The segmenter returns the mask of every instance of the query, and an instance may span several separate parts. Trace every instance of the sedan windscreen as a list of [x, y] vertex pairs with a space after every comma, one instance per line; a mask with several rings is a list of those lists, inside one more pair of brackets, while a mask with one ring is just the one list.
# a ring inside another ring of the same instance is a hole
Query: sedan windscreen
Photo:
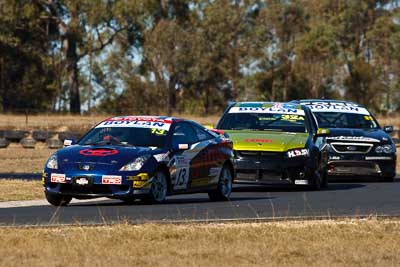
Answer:
[[274, 131], [295, 132], [307, 132], [305, 121], [305, 117], [303, 115], [291, 114], [258, 113], [226, 113], [222, 120], [220, 124], [219, 129], [226, 130], [258, 130], [263, 131], [270, 130]]
[[80, 140], [79, 145], [110, 145], [108, 144], [117, 145], [134, 146], [157, 147], [164, 147], [166, 144], [168, 131], [163, 129], [153, 128], [129, 127], [103, 127], [99, 128], [95, 128], [92, 130]]
[[368, 115], [352, 113], [334, 112], [313, 112], [318, 122], [318, 126], [322, 128], [352, 128], [371, 129], [375, 129], [379, 128], [378, 124], [372, 116]]

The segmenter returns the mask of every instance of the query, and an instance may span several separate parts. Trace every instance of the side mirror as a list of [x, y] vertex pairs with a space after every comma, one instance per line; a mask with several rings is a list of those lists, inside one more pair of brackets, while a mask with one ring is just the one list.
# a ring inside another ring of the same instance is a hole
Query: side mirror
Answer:
[[388, 133], [392, 133], [394, 129], [393, 130], [393, 126], [384, 126], [383, 128], [384, 132]]
[[319, 137], [325, 137], [330, 135], [330, 129], [326, 128], [319, 128], [317, 131], [316, 135], [314, 136]]
[[185, 150], [189, 149], [189, 144], [173, 144], [173, 150]]
[[66, 147], [67, 147], [75, 144], [75, 140], [73, 139], [65, 139], [63, 144], [65, 148]]
[[209, 130], [215, 133], [220, 135], [221, 136], [226, 137], [224, 138], [229, 138], [229, 137], [228, 133], [224, 132], [223, 130], [215, 129], [211, 129]]

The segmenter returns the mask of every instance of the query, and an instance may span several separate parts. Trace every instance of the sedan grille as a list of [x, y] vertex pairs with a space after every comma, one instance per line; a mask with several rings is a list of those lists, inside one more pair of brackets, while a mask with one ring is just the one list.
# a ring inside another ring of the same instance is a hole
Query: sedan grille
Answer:
[[363, 143], [348, 143], [342, 142], [344, 143], [331, 143], [331, 146], [335, 152], [340, 153], [348, 153], [365, 154], [369, 152], [373, 146], [373, 144]]

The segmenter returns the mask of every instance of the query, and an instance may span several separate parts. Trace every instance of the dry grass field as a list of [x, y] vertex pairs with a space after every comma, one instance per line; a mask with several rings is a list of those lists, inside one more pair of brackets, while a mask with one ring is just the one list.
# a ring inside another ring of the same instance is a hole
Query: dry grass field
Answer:
[[49, 156], [57, 150], [52, 149], [48, 149], [43, 143], [38, 143], [35, 149], [26, 149], [18, 144], [11, 143], [9, 147], [4, 149], [0, 149], [0, 173], [38, 173], [42, 172], [45, 163]]
[[0, 248], [0, 266], [218, 266], [222, 267], [241, 266], [399, 266], [400, 259], [400, 221], [382, 221], [371, 219], [367, 220], [319, 221], [304, 221], [261, 223], [215, 224], [156, 225], [152, 224], [140, 225], [116, 224], [118, 225], [91, 227], [81, 226], [42, 228], [0, 228], [1, 243]]
[[18, 201], [40, 199], [44, 199], [43, 187], [40, 181], [35, 181], [16, 179], [0, 179], [0, 201], [14, 201], [12, 200]]

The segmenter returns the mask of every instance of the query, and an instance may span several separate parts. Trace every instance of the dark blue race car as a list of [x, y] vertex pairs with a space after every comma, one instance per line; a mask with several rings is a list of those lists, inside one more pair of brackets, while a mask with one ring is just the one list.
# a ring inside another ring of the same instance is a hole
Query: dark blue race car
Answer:
[[321, 140], [328, 154], [327, 173], [329, 177], [341, 178], [342, 177], [346, 179], [357, 176], [366, 177], [366, 176], [379, 177], [386, 181], [393, 181], [396, 174], [396, 158], [397, 160], [396, 146], [388, 133], [393, 131], [393, 126], [387, 126], [381, 127], [369, 111], [363, 106], [353, 102], [333, 100], [320, 100], [302, 100], [297, 102], [308, 106], [311, 110], [317, 121], [319, 127], [330, 129], [330, 135]]
[[194, 192], [208, 192], [210, 200], [225, 200], [229, 198], [232, 187], [232, 181], [234, 176], [232, 142], [192, 121], [168, 117], [140, 116], [123, 116], [108, 119], [97, 125], [81, 138], [76, 145], [71, 139], [64, 142], [65, 147], [59, 150], [50, 157], [46, 163], [43, 175], [46, 199], [53, 205], [66, 205], [74, 198], [81, 199], [97, 197], [106, 197], [130, 201], [138, 198], [157, 203], [163, 202], [167, 195]]

